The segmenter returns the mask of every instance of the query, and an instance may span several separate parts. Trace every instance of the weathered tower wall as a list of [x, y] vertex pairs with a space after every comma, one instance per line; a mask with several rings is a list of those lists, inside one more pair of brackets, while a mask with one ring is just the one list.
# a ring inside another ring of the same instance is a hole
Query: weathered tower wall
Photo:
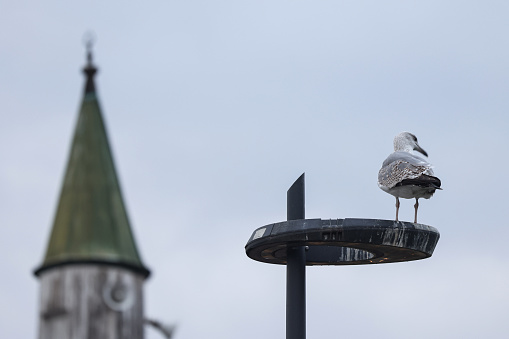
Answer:
[[41, 285], [40, 306], [39, 339], [144, 339], [143, 322], [143, 296], [142, 289], [144, 278], [143, 276], [125, 268], [109, 265], [75, 264], [69, 264], [45, 270], [39, 276]]

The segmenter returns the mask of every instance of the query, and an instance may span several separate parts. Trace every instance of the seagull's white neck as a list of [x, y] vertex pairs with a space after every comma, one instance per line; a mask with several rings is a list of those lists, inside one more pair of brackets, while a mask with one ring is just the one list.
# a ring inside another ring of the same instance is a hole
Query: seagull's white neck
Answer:
[[400, 151], [410, 152], [410, 154], [413, 150], [413, 145], [410, 144], [406, 138], [402, 138], [399, 136], [397, 136], [394, 140], [394, 150], [395, 152]]

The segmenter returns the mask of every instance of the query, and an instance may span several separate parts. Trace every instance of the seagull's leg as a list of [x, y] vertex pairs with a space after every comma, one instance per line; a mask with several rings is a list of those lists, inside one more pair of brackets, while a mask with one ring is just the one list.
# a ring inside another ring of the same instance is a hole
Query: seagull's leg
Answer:
[[414, 223], [417, 223], [417, 212], [419, 204], [418, 202], [418, 198], [416, 198], [416, 202], [414, 206], [415, 210], [415, 214]]
[[395, 221], [398, 221], [398, 211], [399, 213], [400, 202], [398, 197], [396, 197], [396, 217]]

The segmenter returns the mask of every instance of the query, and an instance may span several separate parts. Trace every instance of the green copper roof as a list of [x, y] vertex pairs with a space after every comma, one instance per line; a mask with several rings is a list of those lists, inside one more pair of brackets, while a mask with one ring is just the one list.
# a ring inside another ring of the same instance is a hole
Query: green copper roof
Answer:
[[71, 263], [96, 263], [115, 264], [128, 267], [148, 276], [149, 272], [142, 264], [130, 226], [114, 164], [93, 80], [96, 69], [92, 64], [89, 51], [89, 62], [84, 71], [87, 76], [84, 95], [74, 136], [66, 172], [55, 218], [47, 250], [43, 263], [36, 273], [53, 266]]

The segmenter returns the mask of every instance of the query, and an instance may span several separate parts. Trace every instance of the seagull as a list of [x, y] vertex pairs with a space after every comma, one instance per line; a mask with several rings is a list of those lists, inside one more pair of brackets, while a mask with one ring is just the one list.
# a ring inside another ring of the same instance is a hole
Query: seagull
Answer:
[[427, 157], [429, 155], [419, 145], [416, 136], [408, 132], [403, 132], [394, 137], [394, 152], [388, 156], [383, 163], [378, 175], [378, 186], [384, 191], [396, 197], [396, 221], [398, 221], [398, 214], [400, 205], [399, 198], [411, 199], [415, 198], [416, 202], [414, 206], [415, 210], [415, 214], [414, 223], [417, 223], [418, 198], [423, 198], [428, 199], [434, 194], [437, 189], [441, 190], [441, 183], [440, 179], [434, 176], [431, 164], [422, 158], [412, 153], [414, 150], [422, 154]]

